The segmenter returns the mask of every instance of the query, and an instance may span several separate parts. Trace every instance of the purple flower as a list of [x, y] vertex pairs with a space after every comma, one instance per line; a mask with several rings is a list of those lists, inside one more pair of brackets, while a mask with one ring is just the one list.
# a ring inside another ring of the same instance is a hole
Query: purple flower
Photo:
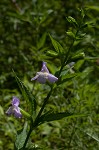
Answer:
[[11, 115], [12, 114], [17, 118], [21, 118], [22, 116], [21, 111], [20, 113], [20, 108], [17, 106], [19, 106], [19, 102], [20, 102], [18, 98], [14, 96], [13, 97], [12, 102], [12, 106], [10, 106], [8, 110], [6, 112], [7, 115]]
[[33, 80], [37, 80], [38, 82], [42, 84], [46, 83], [46, 81], [48, 81], [52, 83], [56, 82], [58, 79], [58, 78], [53, 75], [49, 73], [49, 71], [46, 66], [46, 62], [43, 62], [42, 67], [40, 72], [37, 72], [35, 77], [30, 80], [32, 81]]

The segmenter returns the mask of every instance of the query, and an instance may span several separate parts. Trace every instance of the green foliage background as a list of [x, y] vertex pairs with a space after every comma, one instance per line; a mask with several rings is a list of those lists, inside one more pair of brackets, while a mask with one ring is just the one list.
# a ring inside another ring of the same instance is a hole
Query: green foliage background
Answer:
[[[56, 89], [51, 97], [46, 109], [47, 111], [51, 109], [58, 112], [63, 111], [67, 111], [71, 113], [84, 114], [84, 117], [63, 119], [59, 121], [55, 121], [41, 125], [36, 130], [31, 136], [32, 142], [42, 149], [46, 149], [49, 150], [53, 149], [58, 150], [63, 150], [67, 149], [76, 150], [80, 149], [89, 150], [98, 150], [99, 146], [99, 85], [99, 16], [98, 18], [99, 10], [99, 2], [96, 0], [68, 0], [70, 1], [62, 0], [44, 0], [24, 0], [26, 1], [19, 0], [13, 1], [15, 0], [2, 0], [0, 3], [0, 62], [0, 134], [0, 150], [14, 150], [14, 143], [16, 136], [16, 132], [22, 129], [24, 122], [25, 118], [23, 116], [22, 120], [16, 120], [12, 117], [8, 117], [4, 114], [10, 104], [13, 95], [17, 95], [21, 100], [21, 106], [28, 112], [28, 108], [25, 101], [21, 95], [20, 91], [14, 77], [12, 73], [12, 67], [18, 75], [28, 86], [33, 92], [37, 100], [37, 109], [38, 111], [42, 103], [43, 98], [45, 97], [49, 90], [48, 86], [33, 83], [29, 80], [35, 75], [35, 73], [41, 69], [41, 62], [45, 60], [50, 71], [53, 74], [60, 69], [61, 62], [68, 48], [72, 42], [73, 37], [73, 33], [75, 33], [75, 27], [66, 18], [71, 15], [76, 20], [79, 25], [84, 14], [79, 10], [84, 9], [85, 11], [84, 25], [79, 33], [79, 39], [77, 39], [72, 50], [71, 57], [68, 61], [68, 63], [74, 60], [75, 64], [71, 70], [67, 68], [67, 76], [65, 76], [68, 82], [65, 82]], [[57, 54], [49, 36], [49, 34], [60, 43], [63, 47], [64, 51], [62, 55]], [[76, 57], [76, 55], [82, 54], [83, 51], [85, 57]], [[72, 78], [71, 71], [75, 72], [75, 76], [76, 77]]]

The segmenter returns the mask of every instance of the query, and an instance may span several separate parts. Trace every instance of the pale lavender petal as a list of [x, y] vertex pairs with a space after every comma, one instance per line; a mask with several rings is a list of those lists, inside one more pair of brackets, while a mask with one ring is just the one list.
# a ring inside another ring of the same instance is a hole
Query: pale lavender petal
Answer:
[[35, 77], [30, 80], [32, 81], [37, 79], [39, 75], [36, 75]]
[[72, 62], [68, 64], [70, 66], [68, 67], [72, 67], [75, 63], [76, 62]]
[[5, 112], [7, 115], [11, 115], [12, 113], [12, 107], [13, 106], [9, 107], [9, 109]]
[[13, 113], [16, 118], [21, 118], [22, 116], [21, 112], [20, 111], [19, 107], [15, 107], [17, 108], [14, 108]]
[[12, 103], [12, 107], [13, 105], [18, 106], [20, 101], [19, 100], [17, 97], [13, 96]]
[[59, 79], [53, 75], [49, 73], [48, 76], [48, 78], [49, 82], [53, 83], [57, 81]]
[[43, 62], [41, 70], [41, 72], [45, 72], [49, 73], [49, 71], [46, 66], [46, 62]]
[[42, 84], [46, 83], [46, 78], [43, 76], [39, 76], [37, 79], [38, 82]]

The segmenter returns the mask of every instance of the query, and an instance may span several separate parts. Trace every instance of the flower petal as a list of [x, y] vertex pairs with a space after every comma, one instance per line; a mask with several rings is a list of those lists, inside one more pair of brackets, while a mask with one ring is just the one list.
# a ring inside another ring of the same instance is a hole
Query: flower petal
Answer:
[[49, 82], [53, 83], [57, 81], [59, 79], [53, 75], [49, 73], [48, 76], [48, 78]]
[[14, 108], [13, 113], [16, 118], [21, 118], [22, 116], [21, 112], [20, 111], [19, 107], [15, 107], [17, 108]]
[[39, 75], [37, 75], [30, 80], [32, 81], [37, 79]]
[[46, 66], [46, 62], [43, 62], [41, 70], [41, 72], [45, 72], [49, 73], [49, 71]]
[[46, 78], [43, 76], [39, 76], [37, 79], [38, 82], [42, 84], [45, 84], [46, 82]]
[[11, 115], [12, 113], [12, 107], [13, 106], [9, 107], [7, 111], [5, 112], [7, 115]]
[[12, 106], [15, 106], [13, 105], [18, 106], [20, 101], [19, 100], [17, 97], [13, 96], [12, 102]]

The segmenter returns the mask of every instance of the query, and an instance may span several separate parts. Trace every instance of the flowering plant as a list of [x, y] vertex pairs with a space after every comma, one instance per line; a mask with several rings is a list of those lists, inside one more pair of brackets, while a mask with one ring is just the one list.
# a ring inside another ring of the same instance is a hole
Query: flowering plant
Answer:
[[[77, 114], [66, 111], [53, 111], [55, 110], [44, 111], [49, 100], [54, 92], [58, 87], [61, 92], [61, 88], [67, 81], [71, 81], [75, 77], [80, 75], [80, 73], [76, 74], [73, 68], [77, 60], [82, 59], [85, 57], [84, 52], [73, 52], [73, 48], [74, 48], [76, 42], [78, 42], [77, 39], [80, 39], [79, 34], [82, 27], [82, 23], [78, 25], [78, 24], [74, 18], [68, 16], [67, 20], [72, 23], [76, 27], [73, 33], [67, 31], [67, 35], [71, 36], [71, 42], [67, 49], [66, 49], [50, 35], [50, 38], [55, 50], [49, 52], [46, 54], [53, 55], [58, 58], [59, 62], [59, 66], [56, 70], [55, 75], [52, 74], [48, 71], [51, 70], [47, 68], [47, 65], [45, 61], [43, 61], [41, 71], [37, 72], [35, 76], [30, 80], [32, 81], [37, 80], [40, 84], [44, 84], [40, 86], [45, 87], [46, 87], [46, 83], [52, 83], [47, 85], [48, 91], [45, 96], [42, 100], [42, 104], [38, 110], [37, 107], [37, 100], [35, 96], [31, 90], [21, 81], [14, 71], [13, 72], [16, 80], [18, 84], [24, 100], [26, 100], [28, 109], [24, 110], [22, 108], [22, 104], [19, 109], [19, 102], [22, 103], [21, 102], [15, 95], [12, 100], [12, 104], [6, 112], [7, 115], [13, 115], [17, 118], [24, 118], [28, 120], [24, 124], [24, 126], [20, 133], [17, 136], [15, 144], [15, 149], [20, 150], [24, 150], [29, 148], [30, 141], [30, 137], [32, 133], [37, 127], [46, 122], [48, 122], [63, 119], [61, 118], [69, 117], [73, 118], [81, 116], [84, 116], [84, 114]], [[62, 91], [64, 98], [65, 96], [66, 95]], [[64, 90], [66, 90], [65, 87]], [[69, 104], [69, 99], [68, 102]], [[71, 140], [69, 143], [70, 144]]]

